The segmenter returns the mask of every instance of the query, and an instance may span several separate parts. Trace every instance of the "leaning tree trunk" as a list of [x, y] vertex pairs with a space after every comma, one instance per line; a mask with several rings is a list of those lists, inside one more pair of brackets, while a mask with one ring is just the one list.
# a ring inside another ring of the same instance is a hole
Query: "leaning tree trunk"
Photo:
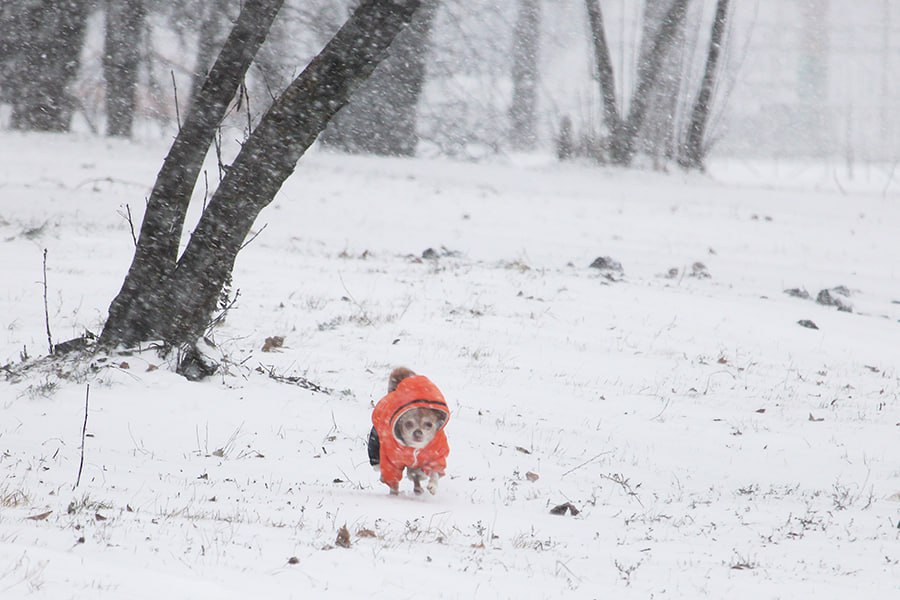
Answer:
[[702, 170], [706, 151], [705, 145], [706, 129], [710, 113], [713, 92], [715, 87], [718, 70], [718, 64], [727, 24], [728, 8], [729, 0], [717, 0], [716, 9], [701, 87], [693, 106], [686, 139], [679, 160], [681, 166], [688, 169], [698, 169]]
[[651, 98], [651, 93], [664, 73], [665, 59], [672, 52], [676, 33], [683, 23], [686, 16], [689, 0], [674, 0], [666, 13], [649, 49], [638, 68], [636, 89], [633, 94], [628, 114], [611, 145], [612, 162], [625, 166], [630, 165], [634, 156], [637, 136], [645, 122]]
[[192, 76], [191, 91], [188, 106], [191, 106], [201, 90], [212, 65], [225, 37], [225, 24], [228, 19], [228, 0], [209, 0], [205, 4], [198, 31], [197, 48]]
[[22, 0], [13, 1], [0, 3], [0, 102], [11, 103], [16, 94], [15, 85], [15, 68], [18, 58], [25, 43], [25, 39], [29, 34], [23, 24], [23, 17], [24, 11], [17, 4]]
[[90, 0], [63, 0], [58, 2], [18, 2], [19, 26], [27, 34], [22, 37], [23, 46], [17, 54], [13, 71], [11, 125], [13, 129], [44, 131], [68, 131], [76, 103], [67, 90], [77, 74]]
[[[684, 46], [685, 33], [684, 20], [679, 25], [668, 33], [671, 38], [664, 41], [670, 49], [663, 58], [660, 67], [660, 75], [649, 90], [647, 114], [642, 125], [636, 134], [636, 150], [652, 158], [657, 169], [672, 156], [677, 136], [675, 115], [682, 83], [682, 54], [673, 50]], [[653, 43], [657, 35], [661, 31], [674, 0], [647, 0], [645, 4], [642, 31], [642, 41], [639, 53], [639, 64], [645, 63], [653, 49]]]
[[393, 156], [414, 156], [418, 142], [417, 125], [418, 103], [425, 80], [427, 51], [431, 28], [440, 0], [422, 0], [408, 28], [400, 34], [391, 46], [391, 55], [378, 66], [372, 75], [353, 95], [349, 102], [328, 125], [321, 138], [322, 144], [345, 152]]
[[162, 166], [148, 201], [133, 261], [119, 293], [111, 304], [108, 318], [100, 339], [103, 345], [133, 345], [140, 341], [156, 337], [155, 309], [162, 298], [161, 292], [167, 279], [175, 270], [180, 240], [187, 208], [204, 160], [215, 133], [254, 56], [263, 42], [272, 23], [284, 0], [246, 0], [240, 15], [186, 118]]
[[[603, 105], [604, 118], [612, 143], [619, 139], [619, 131], [622, 125], [621, 118], [616, 98], [614, 73], [609, 48], [605, 34], [605, 29], [599, 0], [585, 0], [594, 52], [598, 79]], [[611, 150], [613, 154], [619, 154], [618, 150]]]
[[539, 47], [540, 37], [540, 0], [519, 0], [517, 18], [513, 36], [512, 58], [513, 62], [512, 69], [513, 94], [509, 113], [510, 117], [510, 142], [514, 149], [527, 150], [534, 148], [536, 140], [536, 115]]
[[[207, 206], [174, 272], [159, 287], [155, 281], [143, 282], [133, 300], [145, 310], [131, 312], [130, 317], [108, 332], [110, 321], [100, 338], [108, 344], [133, 344], [141, 340], [159, 338], [171, 343], [194, 342], [203, 332], [215, 308], [216, 301], [244, 240], [259, 212], [270, 203], [301, 157], [334, 115], [348, 100], [353, 90], [366, 80], [386, 54], [388, 46], [411, 18], [421, 0], [365, 0], [320, 53], [274, 102], [245, 143]], [[205, 105], [201, 96], [195, 110], [202, 111]], [[148, 205], [145, 221], [153, 216]], [[139, 330], [145, 337], [134, 337]]]
[[142, 34], [145, 15], [144, 0], [107, 0], [105, 7], [105, 37], [103, 59], [103, 67], [106, 90], [107, 136], [130, 137], [135, 113], [137, 77], [140, 55], [138, 40]]

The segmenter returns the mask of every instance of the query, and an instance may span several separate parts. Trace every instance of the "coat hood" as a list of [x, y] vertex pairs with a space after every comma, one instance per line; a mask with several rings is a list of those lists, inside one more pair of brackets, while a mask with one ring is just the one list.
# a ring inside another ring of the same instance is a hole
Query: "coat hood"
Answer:
[[389, 436], [394, 439], [394, 427], [402, 414], [413, 408], [429, 408], [443, 412], [446, 417], [441, 425], [441, 429], [446, 426], [450, 416], [450, 411], [446, 401], [438, 388], [426, 376], [416, 375], [401, 380], [395, 390], [381, 399], [376, 406], [372, 416], [373, 424], [382, 440]]

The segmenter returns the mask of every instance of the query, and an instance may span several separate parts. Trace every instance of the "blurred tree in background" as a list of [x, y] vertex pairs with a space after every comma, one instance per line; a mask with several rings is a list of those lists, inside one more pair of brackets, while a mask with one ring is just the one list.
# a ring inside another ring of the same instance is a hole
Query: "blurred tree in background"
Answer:
[[0, 17], [0, 55], [4, 63], [3, 97], [12, 105], [10, 124], [13, 129], [62, 132], [69, 130], [72, 115], [79, 101], [70, 92], [70, 86], [77, 75], [87, 19], [91, 4], [88, 0], [62, 0], [54, 3], [30, 0], [5, 0]]
[[[394, 155], [449, 156], [469, 160], [520, 150], [549, 154], [555, 139], [567, 150], [556, 154], [616, 164], [663, 169], [678, 164], [686, 168], [702, 168], [713, 145], [721, 156], [793, 157], [894, 162], [900, 154], [900, 114], [892, 109], [900, 99], [900, 8], [891, 0], [855, 4], [828, 0], [784, 0], [755, 3], [730, 3], [717, 0], [428, 0], [413, 25], [392, 47], [392, 57], [323, 134], [323, 143], [333, 150]], [[114, 135], [169, 136], [183, 117], [241, 8], [242, 0], [7, 0], [0, 4], [0, 126], [29, 130], [86, 130]], [[248, 131], [277, 96], [335, 32], [357, 0], [288, 0], [240, 86], [239, 98], [226, 113], [221, 127]]]

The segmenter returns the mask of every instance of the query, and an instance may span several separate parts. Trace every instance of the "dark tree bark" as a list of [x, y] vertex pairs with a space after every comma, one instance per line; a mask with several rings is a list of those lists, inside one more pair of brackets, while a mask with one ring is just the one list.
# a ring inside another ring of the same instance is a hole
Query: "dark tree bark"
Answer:
[[417, 125], [417, 107], [425, 79], [428, 43], [432, 24], [439, 5], [439, 0], [422, 0], [410, 24], [390, 46], [390, 56], [377, 67], [371, 77], [355, 92], [347, 105], [338, 112], [321, 137], [322, 144], [345, 152], [395, 156], [414, 156], [418, 142]]
[[175, 270], [179, 244], [188, 205], [205, 157], [215, 133], [254, 56], [263, 42], [274, 19], [284, 0], [246, 0], [240, 15], [199, 93], [162, 166], [148, 201], [135, 254], [122, 288], [110, 306], [109, 316], [99, 341], [105, 345], [133, 345], [140, 341], [152, 338], [157, 329], [154, 319], [163, 294], [155, 293], [163, 288], [166, 281]]
[[716, 10], [711, 33], [710, 43], [699, 93], [693, 105], [686, 138], [679, 160], [680, 166], [690, 169], [703, 169], [706, 150], [704, 146], [707, 125], [710, 113], [712, 95], [715, 88], [719, 60], [727, 24], [729, 0], [717, 0]]
[[225, 37], [224, 31], [228, 18], [228, 0], [211, 0], [203, 4], [204, 9], [199, 28], [197, 44], [197, 50], [193, 72], [190, 99], [188, 106], [192, 105], [200, 91]]
[[585, 0], [593, 45], [599, 85], [603, 104], [604, 118], [611, 137], [616, 138], [621, 125], [621, 118], [616, 98], [614, 73], [608, 45], [605, 35], [605, 29], [599, 0]]
[[13, 7], [19, 11], [16, 19], [20, 34], [24, 31], [27, 35], [18, 37], [21, 45], [15, 56], [9, 97], [12, 102], [11, 125], [13, 129], [44, 131], [68, 131], [76, 103], [67, 90], [78, 71], [80, 54], [83, 46], [85, 26], [89, 7], [89, 0], [63, 0], [58, 2], [16, 2]]
[[10, 103], [15, 95], [13, 87], [15, 82], [15, 64], [21, 49], [26, 31], [21, 23], [23, 11], [14, 1], [0, 3], [0, 102], [6, 102]]
[[631, 163], [635, 150], [635, 141], [639, 131], [645, 121], [652, 91], [662, 74], [664, 59], [672, 49], [676, 31], [681, 27], [686, 16], [689, 0], [674, 0], [663, 20], [644, 61], [639, 65], [636, 86], [627, 118], [624, 122], [619, 137], [611, 148], [613, 161], [618, 164], [627, 165]]
[[595, 0], [586, 0], [587, 7], [604, 106], [604, 115], [609, 131], [609, 151], [611, 163], [625, 166], [630, 165], [634, 156], [637, 136], [645, 121], [652, 91], [662, 75], [664, 60], [674, 45], [675, 34], [682, 25], [686, 16], [689, 0], [674, 0], [665, 15], [643, 59], [638, 67], [637, 82], [631, 101], [627, 117], [621, 117], [617, 109], [613, 84], [613, 73], [599, 5]]
[[538, 70], [537, 65], [539, 53], [540, 33], [540, 0], [519, 0], [518, 14], [513, 36], [513, 63], [512, 70], [513, 92], [510, 110], [510, 141], [514, 149], [525, 150], [532, 149], [536, 141], [536, 115]]
[[[670, 50], [665, 53], [660, 66], [660, 75], [649, 90], [646, 116], [642, 125], [637, 133], [636, 151], [653, 158], [655, 168], [659, 168], [676, 154], [676, 141], [678, 137], [676, 117], [683, 81], [683, 53], [676, 50], [683, 47], [685, 39], [685, 19], [682, 19], [678, 27], [673, 28], [666, 43]], [[653, 48], [653, 44], [666, 19], [674, 0], [646, 0], [644, 6], [642, 37], [638, 64], [644, 64]]]
[[[157, 279], [138, 279], [127, 318], [111, 323], [113, 310], [101, 337], [107, 345], [121, 344], [132, 345], [142, 340], [159, 339], [172, 343], [192, 343], [203, 333], [215, 308], [218, 295], [231, 271], [238, 252], [259, 212], [270, 203], [301, 157], [334, 115], [348, 100], [353, 90], [366, 80], [385, 55], [388, 47], [419, 6], [421, 0], [365, 0], [321, 52], [275, 101], [247, 140], [209, 203], [173, 273], [160, 283]], [[206, 103], [202, 94], [187, 121], [204, 111]], [[148, 209], [144, 219], [161, 220], [152, 214], [165, 208], [158, 205]], [[136, 253], [142, 252], [140, 239]], [[184, 218], [178, 224], [179, 232]]]
[[106, 90], [107, 136], [130, 137], [135, 113], [137, 77], [140, 60], [140, 49], [138, 41], [142, 34], [145, 15], [144, 0], [107, 0], [105, 7], [105, 31], [103, 67]]

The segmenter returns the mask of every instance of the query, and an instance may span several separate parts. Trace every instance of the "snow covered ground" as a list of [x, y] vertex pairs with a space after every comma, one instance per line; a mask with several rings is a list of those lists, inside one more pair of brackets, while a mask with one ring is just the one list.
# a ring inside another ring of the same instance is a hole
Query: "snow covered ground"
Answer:
[[[258, 235], [241, 254], [233, 277], [239, 300], [213, 336], [228, 373], [198, 384], [185, 381], [152, 351], [98, 359], [87, 375], [72, 364], [70, 378], [37, 368], [25, 380], [0, 384], [0, 597], [7, 598], [632, 598], [900, 598], [900, 196], [895, 182], [840, 181], [830, 172], [782, 169], [778, 178], [763, 176], [766, 166], [724, 165], [708, 177], [630, 172], [522, 160], [490, 165], [354, 158], [312, 153], [259, 220]], [[131, 260], [132, 238], [124, 215], [126, 203], [138, 222], [166, 144], [0, 133], [0, 365], [47, 353], [41, 262], [46, 247], [49, 321], [54, 343], [97, 330]], [[406, 365], [432, 378], [451, 404], [449, 473], [436, 496], [414, 497], [407, 481], [400, 497], [390, 497], [365, 459], [370, 413], [395, 365]], [[846, 286], [852, 313], [814, 303], [818, 290]], [[599, 255], [622, 262], [622, 275], [588, 268]], [[76, 489], [86, 398], [89, 406], [82, 481]], [[283, 380], [301, 376], [331, 391], [319, 394]], [[283, 349], [260, 351], [269, 336], [285, 336]], [[344, 524], [352, 535], [349, 549], [334, 543]], [[559, 516], [549, 510], [568, 501], [580, 512]], [[806, 288], [813, 299], [788, 296], [786, 288]]]

